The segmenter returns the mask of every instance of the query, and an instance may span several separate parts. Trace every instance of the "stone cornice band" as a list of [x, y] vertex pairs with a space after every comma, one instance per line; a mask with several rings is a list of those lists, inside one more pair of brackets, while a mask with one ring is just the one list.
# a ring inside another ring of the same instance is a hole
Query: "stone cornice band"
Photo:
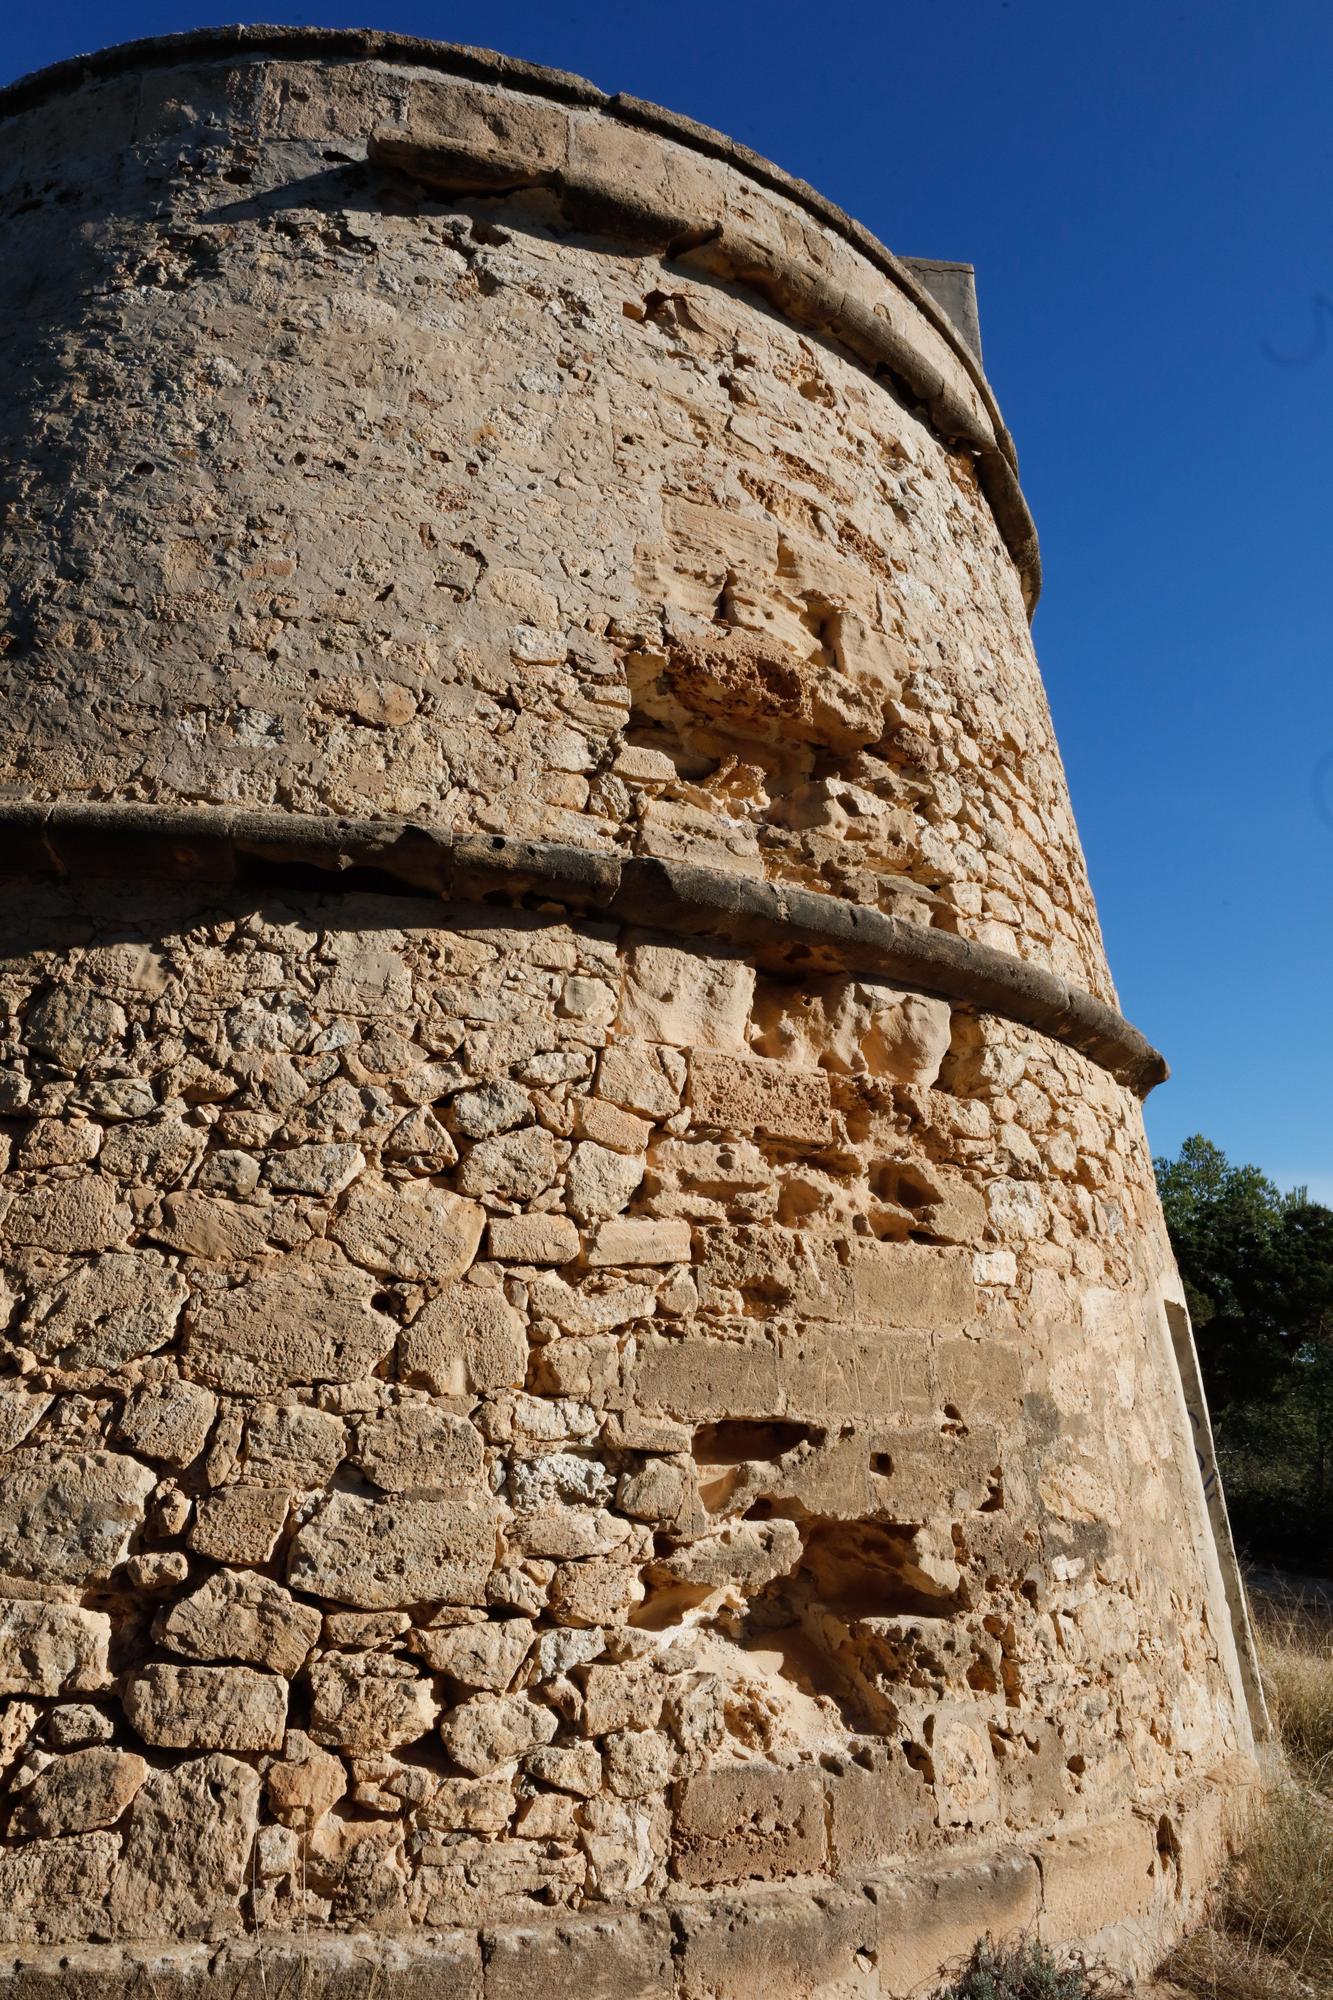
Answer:
[[843, 972], [886, 980], [1020, 1023], [1072, 1047], [1143, 1097], [1169, 1074], [1164, 1058], [1116, 1010], [1046, 969], [976, 942], [815, 891], [685, 862], [562, 843], [433, 830], [402, 820], [362, 820], [218, 807], [180, 808], [133, 804], [76, 804], [0, 802], [0, 874], [235, 882], [274, 866], [303, 865], [335, 874], [360, 869], [445, 901], [532, 907], [552, 904], [614, 922], [701, 938], [742, 952], [767, 970], [794, 976]]
[[373, 61], [415, 66], [555, 101], [652, 134], [723, 164], [798, 207], [842, 239], [904, 296], [944, 343], [978, 401], [974, 407], [904, 332], [784, 244], [762, 242], [731, 225], [723, 213], [684, 213], [627, 178], [599, 172], [593, 161], [544, 161], [505, 151], [504, 141], [451, 139], [446, 146], [400, 131], [366, 134], [370, 159], [447, 192], [501, 194], [539, 185], [555, 189], [579, 228], [645, 239], [700, 272], [754, 288], [792, 321], [835, 339], [873, 370], [882, 369], [910, 400], [924, 406], [938, 435], [975, 453], [979, 480], [1018, 573], [1029, 615], [1040, 592], [1041, 572], [1036, 530], [1018, 481], [1015, 449], [980, 365], [946, 315], [909, 269], [868, 231], [806, 184], [721, 133], [626, 94], [609, 96], [581, 78], [480, 50], [373, 31], [252, 26], [202, 30], [133, 42], [55, 65], [0, 90], [0, 118], [16, 115], [60, 94], [121, 73], [236, 55]]

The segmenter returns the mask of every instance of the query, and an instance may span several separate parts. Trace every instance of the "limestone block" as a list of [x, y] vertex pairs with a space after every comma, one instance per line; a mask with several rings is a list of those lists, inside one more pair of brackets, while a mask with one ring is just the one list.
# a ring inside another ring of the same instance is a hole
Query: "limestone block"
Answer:
[[457, 1186], [465, 1194], [497, 1201], [521, 1202], [535, 1199], [553, 1184], [562, 1162], [563, 1149], [550, 1133], [541, 1127], [527, 1126], [483, 1139], [472, 1146], [456, 1175]]
[[676, 1816], [671, 1873], [684, 1884], [705, 1885], [821, 1872], [827, 1855], [821, 1775], [813, 1766], [788, 1771], [756, 1762], [698, 1773], [681, 1785]]
[[528, 1363], [528, 1344], [523, 1321], [507, 1302], [501, 1289], [455, 1284], [425, 1306], [399, 1339], [399, 1368], [404, 1381], [419, 1382], [441, 1395], [483, 1394], [523, 1385]]
[[199, 1497], [188, 1539], [192, 1549], [219, 1562], [258, 1565], [270, 1560], [284, 1528], [292, 1498], [290, 1489], [253, 1485], [236, 1485]]
[[342, 1760], [319, 1747], [305, 1731], [288, 1730], [281, 1759], [271, 1761], [264, 1777], [268, 1801], [280, 1823], [290, 1827], [309, 1827], [319, 1820], [347, 1791], [347, 1773]]
[[0, 1850], [0, 1941], [11, 1942], [41, 1937], [54, 1940], [107, 1935], [106, 1907], [120, 1851], [120, 1836], [106, 1830], [62, 1838], [35, 1840], [16, 1848]]
[[202, 1385], [169, 1377], [158, 1383], [146, 1384], [127, 1398], [116, 1420], [116, 1437], [135, 1453], [180, 1468], [190, 1465], [202, 1452], [217, 1411], [217, 1397]]
[[844, 1758], [827, 1770], [825, 1778], [831, 1857], [839, 1874], [849, 1879], [873, 1873], [894, 1857], [912, 1846], [922, 1827], [932, 1818], [932, 1802], [924, 1774], [908, 1764], [897, 1744], [875, 1746], [862, 1756]]
[[397, 1498], [371, 1500], [336, 1492], [294, 1538], [288, 1564], [288, 1581], [295, 1589], [338, 1603], [370, 1609], [409, 1606], [423, 1602], [478, 1603], [496, 1558], [495, 1509], [484, 1500]]
[[129, 1026], [124, 1010], [117, 1002], [92, 989], [73, 984], [52, 989], [36, 998], [27, 1009], [24, 1024], [25, 1035], [33, 1047], [61, 1067], [73, 1073], [93, 1062], [113, 1045], [121, 1042]]
[[557, 1717], [550, 1711], [523, 1694], [505, 1695], [478, 1693], [447, 1713], [440, 1727], [440, 1737], [449, 1756], [467, 1773], [480, 1777], [508, 1765], [538, 1746], [550, 1743], [557, 1731]]
[[772, 2000], [777, 1979], [784, 2000], [879, 2000], [881, 1989], [875, 1964], [878, 1951], [875, 1905], [866, 1895], [841, 1893], [830, 1885], [755, 1885], [743, 1895], [682, 1900], [672, 1911], [679, 1939], [678, 2000]]
[[858, 1318], [892, 1327], [949, 1327], [970, 1322], [975, 1314], [975, 1288], [970, 1255], [966, 1250], [936, 1249], [922, 1245], [887, 1243], [857, 1244], [850, 1262], [852, 1310]]
[[529, 1619], [518, 1617], [441, 1629], [414, 1630], [409, 1640], [410, 1647], [433, 1671], [442, 1672], [464, 1688], [502, 1693], [508, 1690], [533, 1644], [534, 1628]]
[[240, 1903], [257, 1824], [260, 1787], [259, 1774], [235, 1758], [217, 1754], [195, 1758], [151, 1774], [133, 1802], [123, 1850], [110, 1887], [110, 1914], [118, 1929], [131, 1936], [187, 1935], [216, 1926], [240, 1925]]
[[999, 1811], [999, 1786], [986, 1715], [955, 1706], [936, 1710], [930, 1742], [938, 1820], [941, 1827], [982, 1829], [994, 1821]]
[[171, 1651], [202, 1661], [236, 1660], [268, 1669], [289, 1679], [298, 1672], [321, 1634], [322, 1617], [314, 1607], [299, 1603], [280, 1585], [265, 1576], [221, 1570], [158, 1616], [154, 1636]]
[[691, 1254], [691, 1232], [689, 1223], [683, 1220], [647, 1218], [615, 1218], [603, 1222], [595, 1229], [588, 1252], [590, 1266], [645, 1266], [689, 1261]]
[[1147, 1918], [1163, 1890], [1153, 1823], [1129, 1814], [1121, 1819], [1050, 1837], [1036, 1849], [1041, 1871], [1042, 1893], [1039, 1935], [1048, 1944], [1093, 1937], [1108, 1924]]
[[51, 1393], [31, 1390], [8, 1384], [0, 1391], [0, 1454], [8, 1454], [31, 1433], [51, 1406], [53, 1399]]
[[153, 1232], [157, 1240], [190, 1256], [221, 1264], [262, 1258], [270, 1250], [269, 1216], [261, 1210], [207, 1191], [186, 1190], [170, 1194], [163, 1198]]
[[114, 1825], [144, 1782], [148, 1770], [143, 1758], [135, 1753], [104, 1747], [89, 1747], [56, 1758], [17, 1794], [9, 1831], [23, 1838], [52, 1838], [84, 1833]]
[[606, 1916], [566, 1916], [541, 1923], [509, 1926], [486, 1938], [486, 2000], [548, 2000], [553, 1991], [569, 1990], [583, 2000], [672, 2000], [674, 1982], [670, 1919], [665, 1911], [641, 1911]]
[[645, 1165], [644, 1159], [627, 1155], [590, 1141], [583, 1141], [575, 1147], [567, 1168], [565, 1185], [567, 1205], [580, 1221], [587, 1222], [618, 1214], [626, 1205], [642, 1181]]
[[276, 1488], [323, 1488], [345, 1455], [346, 1431], [341, 1417], [299, 1404], [259, 1403], [251, 1406], [245, 1422], [243, 1478]]
[[47, 1720], [47, 1741], [53, 1748], [69, 1750], [110, 1742], [115, 1734], [114, 1725], [105, 1712], [91, 1704], [76, 1703], [50, 1710]]
[[616, 1033], [621, 1037], [683, 1048], [713, 1048], [742, 1050], [754, 987], [754, 971], [741, 960], [683, 950], [671, 945], [640, 943], [629, 949]]
[[359, 1425], [354, 1460], [374, 1485], [387, 1492], [409, 1492], [415, 1489], [480, 1489], [483, 1472], [483, 1452], [480, 1434], [469, 1420], [423, 1403], [402, 1403]]
[[0, 1598], [0, 1694], [54, 1696], [70, 1690], [95, 1691], [108, 1685], [107, 1657], [111, 1622], [107, 1614], [64, 1603]]
[[264, 1172], [268, 1184], [278, 1192], [301, 1193], [324, 1197], [340, 1194], [366, 1167], [366, 1157], [359, 1148], [351, 1144], [334, 1142], [293, 1147], [267, 1156]]
[[829, 1087], [827, 1072], [757, 1057], [741, 1057], [714, 1050], [699, 1050], [690, 1059], [689, 1098], [694, 1123], [746, 1134], [761, 1132], [778, 1139], [821, 1143], [829, 1139], [831, 1128]]
[[769, 1417], [783, 1409], [784, 1390], [776, 1345], [765, 1339], [707, 1340], [695, 1337], [668, 1339], [645, 1335], [638, 1340], [629, 1375], [629, 1395], [637, 1409], [693, 1422], [713, 1421], [726, 1417]]
[[914, 1869], [899, 1879], [887, 1878], [877, 1893], [879, 1924], [879, 1962], [884, 1993], [893, 2000], [910, 2000], [939, 1978], [943, 1969], [966, 1960], [979, 1937], [989, 1935], [998, 1944], [1033, 1933], [1041, 1900], [1041, 1879], [1036, 1865], [1028, 1855], [1008, 1852], [977, 1860]]
[[96, 1175], [14, 1194], [3, 1217], [7, 1241], [15, 1246], [45, 1249], [68, 1255], [87, 1254], [110, 1249], [122, 1242], [130, 1229], [130, 1211], [119, 1203], [120, 1190], [114, 1182]]
[[446, 1284], [466, 1271], [476, 1254], [485, 1220], [482, 1208], [426, 1181], [391, 1182], [366, 1175], [351, 1189], [329, 1231], [353, 1263], [397, 1279], [416, 1279], [436, 1286]]
[[294, 1383], [349, 1382], [370, 1374], [392, 1347], [398, 1331], [395, 1323], [371, 1304], [376, 1284], [367, 1274], [342, 1265], [292, 1259], [271, 1273], [244, 1280], [232, 1290], [199, 1294], [187, 1313], [184, 1364], [193, 1379], [235, 1394], [267, 1394]]
[[432, 1728], [440, 1711], [429, 1680], [418, 1674], [407, 1661], [377, 1654], [333, 1655], [320, 1659], [309, 1671], [311, 1698], [309, 1734], [315, 1743], [361, 1754], [391, 1749], [419, 1739]]
[[662, 1120], [671, 1116], [679, 1107], [686, 1078], [686, 1058], [674, 1049], [649, 1041], [620, 1040], [602, 1053], [598, 1064], [596, 1088], [599, 1096], [648, 1118]]
[[0, 1465], [0, 1538], [11, 1572], [45, 1581], [85, 1584], [107, 1579], [127, 1554], [130, 1537], [142, 1523], [147, 1498], [157, 1480], [154, 1472], [131, 1457], [104, 1451], [82, 1453], [29, 1447]]
[[605, 1740], [605, 1780], [610, 1791], [621, 1798], [637, 1798], [663, 1789], [672, 1775], [673, 1758], [671, 1740], [659, 1730], [624, 1730], [610, 1733]]
[[281, 1749], [287, 1710], [287, 1684], [275, 1676], [240, 1666], [183, 1666], [154, 1662], [128, 1678], [122, 1699], [128, 1721], [145, 1742], [160, 1748], [251, 1751]]
[[493, 1217], [488, 1226], [488, 1250], [491, 1257], [500, 1261], [534, 1265], [556, 1265], [566, 1263], [578, 1256], [580, 1241], [576, 1224], [568, 1216], [537, 1213], [532, 1215], [509, 1218]]
[[31, 1296], [24, 1316], [23, 1339], [34, 1351], [64, 1368], [118, 1367], [124, 1362], [156, 1351], [169, 1342], [189, 1287], [156, 1252], [106, 1252], [77, 1267], [69, 1278]]
[[553, 1611], [561, 1622], [579, 1626], [600, 1626], [620, 1619], [644, 1598], [644, 1587], [636, 1571], [624, 1563], [612, 1559], [590, 1558], [560, 1563], [552, 1580], [550, 1598]]

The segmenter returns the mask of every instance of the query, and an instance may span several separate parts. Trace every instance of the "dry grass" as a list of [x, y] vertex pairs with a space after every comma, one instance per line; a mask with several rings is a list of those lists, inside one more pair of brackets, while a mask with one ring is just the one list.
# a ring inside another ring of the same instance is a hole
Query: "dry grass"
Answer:
[[1212, 1924], [1183, 1943], [1165, 1970], [1185, 1991], [1201, 2000], [1333, 2000], [1333, 1606], [1267, 1596], [1257, 1601], [1259, 1641], [1271, 1710], [1287, 1757], [1284, 1768], [1277, 1761], [1250, 1839], [1227, 1880]]

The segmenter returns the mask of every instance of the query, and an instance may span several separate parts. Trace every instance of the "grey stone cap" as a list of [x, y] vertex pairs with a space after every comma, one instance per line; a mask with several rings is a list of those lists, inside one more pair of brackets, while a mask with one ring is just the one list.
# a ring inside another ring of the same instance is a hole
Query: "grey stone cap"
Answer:
[[[948, 395], [937, 371], [851, 300], [819, 301], [815, 310], [840, 338], [850, 331], [852, 349], [877, 359], [929, 408], [935, 426], [976, 451], [979, 478], [1022, 582], [1028, 613], [1034, 610], [1042, 581], [1036, 530], [1018, 483], [1016, 450], [970, 340], [914, 271], [860, 224], [804, 182], [720, 132], [626, 93], [606, 94], [585, 79], [485, 50], [366, 29], [331, 29], [238, 25], [137, 40], [56, 64], [0, 89], [0, 120], [19, 114], [60, 95], [126, 71], [169, 67], [195, 60], [280, 56], [314, 61], [367, 60], [422, 67], [552, 99], [650, 132], [724, 164], [795, 205], [842, 239], [897, 289], [946, 346], [984, 411], [984, 422], [971, 417], [959, 397]], [[412, 172], [412, 160], [400, 151], [390, 162]], [[800, 272], [785, 290], [800, 296], [804, 274]]]
[[443, 900], [551, 904], [608, 920], [724, 942], [767, 969], [793, 976], [848, 972], [935, 994], [1027, 1026], [1071, 1046], [1143, 1098], [1170, 1073], [1162, 1055], [1113, 1008], [1051, 971], [974, 941], [819, 892], [691, 863], [555, 842], [429, 829], [403, 820], [363, 820], [217, 807], [192, 809], [140, 804], [80, 804], [0, 801], [0, 873], [230, 882], [273, 866], [303, 865], [336, 874], [358, 869]]

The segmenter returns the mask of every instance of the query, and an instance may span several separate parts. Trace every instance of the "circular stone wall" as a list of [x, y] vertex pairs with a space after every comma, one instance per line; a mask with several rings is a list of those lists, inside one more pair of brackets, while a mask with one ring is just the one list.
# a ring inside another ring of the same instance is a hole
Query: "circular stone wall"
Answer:
[[1173, 1341], [1189, 1343], [1137, 1103], [1163, 1065], [1117, 1012], [1027, 627], [1037, 558], [1006, 435], [977, 364], [908, 271], [814, 194], [711, 132], [502, 58], [369, 36], [243, 30], [112, 52], [0, 95], [0, 213], [12, 283], [0, 305], [0, 816], [8, 859], [0, 904], [0, 1512], [9, 1574], [0, 1578], [0, 1919], [12, 1993], [219, 1980], [246, 1992], [290, 1971], [325, 1991], [519, 2000], [564, 1977], [610, 1999], [738, 2000], [755, 1992], [903, 1995], [988, 1929], [1087, 1941], [1138, 1964], [1187, 1920], [1226, 1852], [1253, 1745]]

